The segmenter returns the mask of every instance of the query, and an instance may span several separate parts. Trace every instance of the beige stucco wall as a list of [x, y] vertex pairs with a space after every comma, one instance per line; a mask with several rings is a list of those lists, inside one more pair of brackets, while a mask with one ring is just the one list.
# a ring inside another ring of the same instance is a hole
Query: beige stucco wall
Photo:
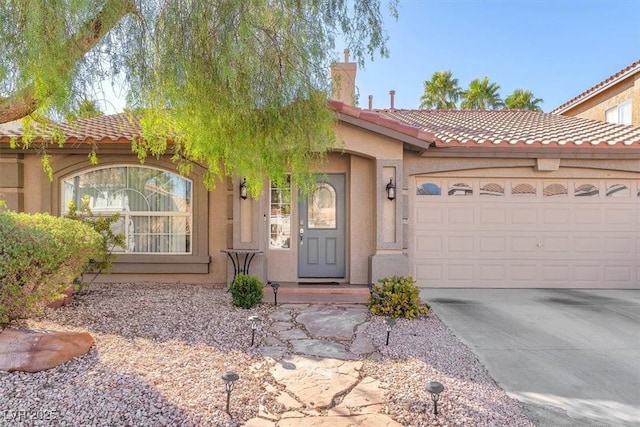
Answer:
[[601, 121], [605, 121], [605, 111], [628, 100], [632, 100], [632, 124], [635, 126], [640, 126], [640, 73], [637, 73], [608, 88], [597, 95], [562, 113], [562, 115], [571, 116]]

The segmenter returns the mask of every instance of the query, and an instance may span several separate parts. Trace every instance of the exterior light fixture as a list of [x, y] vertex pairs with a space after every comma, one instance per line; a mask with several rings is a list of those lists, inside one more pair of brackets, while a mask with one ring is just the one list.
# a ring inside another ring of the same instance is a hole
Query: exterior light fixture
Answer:
[[254, 344], [255, 332], [257, 328], [261, 322], [261, 318], [256, 315], [251, 315], [248, 319], [251, 325], [252, 333], [251, 342], [251, 346], [255, 345]]
[[274, 296], [274, 305], [277, 306], [277, 297], [278, 289], [280, 285], [278, 283], [272, 282], [268, 282], [268, 285], [272, 287], [273, 292]]
[[434, 403], [434, 415], [438, 416], [437, 405], [437, 401], [438, 403], [440, 393], [442, 393], [444, 389], [444, 387], [441, 383], [437, 382], [433, 381], [435, 382], [429, 382], [426, 387], [428, 392], [431, 394], [431, 398]]
[[226, 408], [226, 412], [230, 415], [230, 398], [231, 392], [234, 387], [234, 383], [239, 379], [239, 375], [233, 372], [227, 371], [221, 377], [225, 382], [225, 387], [227, 395]]
[[396, 197], [396, 187], [394, 183], [393, 182], [393, 178], [391, 178], [389, 182], [386, 186], [387, 196], [389, 200], [393, 201]]
[[239, 191], [240, 189], [240, 197], [244, 200], [246, 200], [248, 196], [246, 180], [246, 178], [242, 178], [244, 179], [240, 182]]
[[389, 343], [389, 341], [390, 333], [394, 325], [396, 324], [397, 320], [393, 318], [388, 318], [385, 320], [386, 328], [386, 333], [387, 331], [386, 340], [386, 344], [384, 345], [388, 345]]

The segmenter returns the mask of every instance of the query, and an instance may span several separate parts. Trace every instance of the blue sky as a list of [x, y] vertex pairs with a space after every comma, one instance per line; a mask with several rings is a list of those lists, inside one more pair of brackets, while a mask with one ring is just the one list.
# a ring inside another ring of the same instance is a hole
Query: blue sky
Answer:
[[389, 90], [396, 90], [395, 108], [418, 108], [423, 89], [423, 84], [435, 71], [451, 70], [461, 87], [466, 88], [471, 80], [488, 76], [491, 81], [500, 84], [500, 94], [504, 98], [517, 88], [528, 89], [545, 101], [540, 105], [547, 112], [640, 58], [640, 0], [400, 0], [398, 21], [388, 18], [385, 25], [389, 36], [390, 57], [386, 58], [377, 57], [358, 70], [356, 81], [359, 93], [359, 107], [367, 108], [369, 95], [373, 95], [373, 108], [389, 108]]

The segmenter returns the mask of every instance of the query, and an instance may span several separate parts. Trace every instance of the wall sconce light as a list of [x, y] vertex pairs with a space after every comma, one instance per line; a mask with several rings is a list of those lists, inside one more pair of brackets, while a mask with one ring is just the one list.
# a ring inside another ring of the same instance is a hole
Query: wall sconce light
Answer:
[[391, 178], [389, 182], [386, 186], [387, 196], [389, 200], [394, 200], [396, 197], [396, 187], [393, 182], [393, 178]]
[[246, 182], [246, 178], [242, 178], [244, 179], [240, 182], [240, 186], [239, 188], [240, 192], [240, 196], [243, 200], [247, 199], [248, 196]]
[[438, 415], [437, 404], [438, 401], [441, 393], [444, 391], [444, 387], [441, 383], [433, 381], [434, 382], [429, 382], [426, 387], [428, 392], [431, 394], [432, 401], [434, 402], [434, 415], [436, 416]]

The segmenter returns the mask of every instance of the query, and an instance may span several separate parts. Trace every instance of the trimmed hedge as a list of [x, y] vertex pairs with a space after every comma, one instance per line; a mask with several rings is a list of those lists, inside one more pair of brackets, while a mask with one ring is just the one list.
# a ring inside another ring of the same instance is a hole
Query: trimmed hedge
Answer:
[[7, 212], [0, 214], [0, 324], [6, 324], [15, 319], [28, 317], [41, 311], [47, 303], [62, 296], [62, 292], [71, 286], [74, 278], [80, 274], [83, 268], [101, 247], [102, 236], [88, 226], [80, 222], [47, 214], [31, 214]]
[[264, 294], [263, 287], [264, 289], [263, 283], [256, 277], [251, 275], [239, 274], [235, 278], [231, 287], [232, 301], [234, 306], [245, 308], [250, 308], [262, 302]]

